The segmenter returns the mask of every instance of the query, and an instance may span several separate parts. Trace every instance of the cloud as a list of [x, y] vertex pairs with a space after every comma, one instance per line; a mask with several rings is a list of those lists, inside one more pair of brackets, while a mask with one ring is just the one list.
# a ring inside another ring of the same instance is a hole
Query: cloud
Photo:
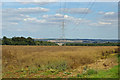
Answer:
[[114, 12], [107, 12], [103, 15], [114, 15], [116, 13]]
[[104, 25], [109, 25], [113, 23], [102, 22], [98, 22], [99, 24]]
[[81, 23], [86, 23], [90, 21], [88, 20], [83, 19], [79, 18], [76, 18], [72, 16], [60, 14], [56, 14], [52, 15], [43, 15], [43, 19], [46, 19], [46, 21], [51, 22], [60, 23], [60, 24], [64, 21], [65, 24], [68, 24], [73, 23], [75, 25]]
[[98, 20], [97, 22], [93, 22], [88, 25], [93, 26], [99, 26], [104, 27], [106, 26], [109, 27], [107, 26], [112, 27], [117, 27], [118, 25], [117, 26], [118, 22], [118, 16], [117, 12], [111, 12], [113, 11], [109, 12], [100, 11], [99, 13], [98, 11], [98, 15], [102, 15], [101, 16]]
[[48, 1], [45, 0], [43, 1], [33, 1], [21, 2], [20, 3], [28, 5], [29, 4], [42, 6], [47, 4], [56, 3], [58, 1], [56, 0], [46, 0]]
[[15, 0], [18, 2], [56, 2], [60, 0], [58, 0]]
[[35, 13], [47, 12], [50, 10], [46, 8], [36, 7], [34, 8], [18, 8], [18, 11], [16, 11], [23, 14], [26, 13], [30, 13], [28, 14], [32, 13], [34, 13], [37, 14]]
[[48, 12], [50, 10], [46, 8], [37, 7], [33, 7], [35, 8], [24, 8], [10, 9], [11, 8], [3, 10], [3, 15], [4, 13], [17, 14], [36, 14], [44, 12]]
[[[89, 20], [82, 19], [80, 18], [76, 18], [72, 16], [60, 14], [59, 13], [50, 15], [43, 15], [39, 17], [37, 16], [31, 16], [29, 15], [34, 13], [30, 11], [31, 9], [35, 11], [36, 11], [36, 9], [38, 10], [38, 8], [30, 8], [29, 9], [25, 8], [20, 8], [18, 9], [13, 9], [13, 10], [11, 9], [7, 9], [3, 10], [3, 16], [2, 14], [3, 20], [3, 28], [5, 29], [9, 29], [11, 27], [13, 29], [19, 29], [19, 31], [23, 30], [27, 30], [29, 29], [27, 28], [32, 28], [35, 29], [32, 27], [40, 27], [44, 26], [45, 28], [45, 26], [50, 27], [48, 26], [52, 27], [50, 26], [54, 27], [52, 26], [58, 26], [62, 25], [62, 24], [64, 20], [65, 25], [73, 24], [76, 25], [80, 23], [85, 23], [85, 24], [89, 22]], [[20, 29], [23, 27], [17, 27], [20, 26], [26, 27], [27, 29]], [[26, 12], [27, 9], [29, 12]], [[38, 29], [36, 28], [35, 28], [36, 30]]]
[[93, 26], [104, 27], [108, 27], [113, 26], [112, 23], [108, 22], [110, 23], [106, 22], [103, 22], [99, 21], [95, 23], [91, 23], [88, 25]]
[[118, 14], [114, 12], [106, 12], [105, 14], [104, 12], [103, 19], [110, 20], [116, 20], [118, 16]]
[[46, 20], [42, 19], [33, 18], [31, 17], [27, 17], [29, 18], [25, 18], [24, 21], [25, 22], [29, 22], [29, 24], [34, 23], [39, 24], [46, 23]]
[[117, 23], [118, 25], [117, 21], [111, 21], [101, 20], [101, 19], [96, 22], [93, 22], [88, 25], [92, 26], [105, 27], [117, 27]]
[[8, 11], [8, 13], [6, 9], [6, 11], [3, 11], [2, 18], [2, 20], [3, 24], [8, 25], [5, 23], [15, 23], [22, 22], [24, 18], [30, 17], [28, 15], [24, 15], [19, 13], [18, 14], [14, 14], [14, 12], [12, 13]]
[[62, 8], [57, 11], [60, 12], [61, 12], [73, 14], [87, 14], [91, 12], [92, 11], [88, 8]]
[[99, 11], [101, 12], [97, 12], [102, 15], [108, 15], [106, 16], [111, 15], [115, 15], [117, 13], [113, 12], [107, 12]]
[[105, 20], [114, 21], [112, 20], [117, 20], [118, 16], [117, 12], [101, 12], [101, 11], [98, 13], [102, 15], [102, 19]]
[[23, 4], [27, 4], [40, 5], [45, 5], [53, 2], [20, 2]]
[[[14, 8], [3, 9], [2, 14], [2, 18], [3, 16], [2, 20], [3, 24], [1, 25], [5, 25], [2, 27], [9, 26], [15, 25], [15, 23], [20, 23], [24, 22], [24, 19], [31, 17], [28, 15], [33, 14], [38, 14], [42, 13], [47, 12], [50, 10], [46, 8], [36, 7], [32, 7], [34, 8], [16, 8], [18, 9]], [[11, 24], [12, 23], [14, 24]]]
[[[116, 14], [115, 12], [99, 12], [100, 15], [101, 13], [102, 18], [98, 21], [97, 22], [93, 22], [90, 20], [80, 18], [72, 16], [68, 15], [60, 14], [61, 13], [53, 14], [43, 15], [43, 14], [39, 16], [40, 15], [36, 15], [39, 14], [44, 13], [50, 11], [48, 8], [36, 7], [32, 7], [34, 8], [17, 8], [17, 9], [15, 8], [3, 9], [3, 16], [2, 14], [3, 18], [3, 27], [7, 29], [11, 28], [12, 29], [20, 31], [31, 30], [31, 29], [35, 31], [39, 29], [39, 27], [54, 27], [58, 26], [57, 27], [62, 25], [62, 24], [64, 20], [65, 26], [68, 26], [72, 24], [76, 26], [80, 24], [89, 26], [89, 25], [92, 26], [113, 26], [117, 23], [116, 22], [112, 20], [116, 20], [116, 19], [113, 19], [113, 15], [114, 17], [115, 18]], [[60, 9], [65, 11], [63, 11], [64, 13], [77, 14], [87, 14], [91, 12], [91, 10], [87, 8], [68, 8], [62, 9], [64, 8]], [[32, 16], [31, 14], [36, 14]], [[24, 26], [22, 27], [19, 26]]]

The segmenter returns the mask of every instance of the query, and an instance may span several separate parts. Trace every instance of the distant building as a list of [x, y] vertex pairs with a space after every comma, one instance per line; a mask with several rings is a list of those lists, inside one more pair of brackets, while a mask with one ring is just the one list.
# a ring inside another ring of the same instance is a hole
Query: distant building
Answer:
[[61, 46], [65, 43], [56, 43], [60, 46]]

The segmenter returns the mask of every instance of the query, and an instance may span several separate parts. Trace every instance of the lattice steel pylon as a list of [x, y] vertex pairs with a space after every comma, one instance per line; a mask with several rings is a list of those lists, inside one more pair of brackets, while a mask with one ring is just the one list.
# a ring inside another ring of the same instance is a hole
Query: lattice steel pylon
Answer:
[[64, 1], [64, 2], [60, 0], [60, 7], [61, 13], [60, 11], [61, 15], [63, 15], [60, 27], [61, 27], [61, 37], [59, 41], [60, 41], [60, 43], [65, 45], [66, 41], [65, 36], [65, 16], [64, 11], [66, 8], [66, 1]]
[[[63, 11], [63, 18], [62, 27], [62, 38], [64, 45], [65, 46], [66, 46], [66, 42], [65, 35], [65, 15]], [[66, 0], [63, 5], [63, 10], [64, 12], [66, 9]]]
[[[63, 43], [67, 43], [66, 42], [65, 37], [65, 23], [63, 18], [62, 27], [62, 37]], [[64, 44], [64, 45], [65, 45], [66, 44]]]
[[65, 37], [65, 33], [64, 28], [65, 30], [65, 23], [63, 19], [62, 26], [62, 39], [66, 38]]

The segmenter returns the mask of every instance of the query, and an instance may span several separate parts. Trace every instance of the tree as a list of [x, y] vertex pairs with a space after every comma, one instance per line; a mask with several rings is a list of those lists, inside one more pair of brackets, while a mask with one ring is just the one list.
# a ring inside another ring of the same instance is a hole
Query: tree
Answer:
[[4, 35], [2, 42], [3, 45], [11, 45], [12, 44], [12, 40], [8, 38], [5, 36]]
[[35, 45], [35, 44], [34, 40], [30, 37], [27, 38], [27, 43], [30, 45]]
[[2, 45], [2, 40], [0, 38], [0, 45]]

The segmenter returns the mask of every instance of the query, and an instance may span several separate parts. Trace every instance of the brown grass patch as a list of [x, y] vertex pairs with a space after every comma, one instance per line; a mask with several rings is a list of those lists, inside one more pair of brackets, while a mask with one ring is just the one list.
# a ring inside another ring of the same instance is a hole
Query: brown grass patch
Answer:
[[101, 58], [105, 58], [110, 54], [117, 53], [115, 52], [118, 47], [116, 46], [83, 46], [2, 46], [2, 55], [3, 69], [3, 73], [11, 71], [11, 72], [14, 71], [24, 69], [39, 69], [41, 71], [49, 70], [52, 69], [62, 71], [64, 71], [68, 69], [74, 69], [79, 67], [80, 66], [93, 63], [97, 60]]

